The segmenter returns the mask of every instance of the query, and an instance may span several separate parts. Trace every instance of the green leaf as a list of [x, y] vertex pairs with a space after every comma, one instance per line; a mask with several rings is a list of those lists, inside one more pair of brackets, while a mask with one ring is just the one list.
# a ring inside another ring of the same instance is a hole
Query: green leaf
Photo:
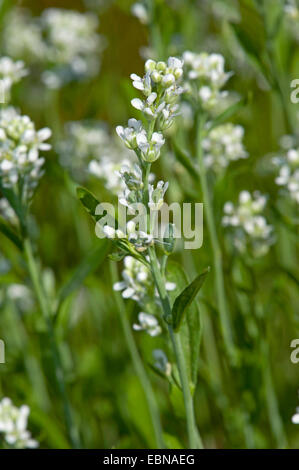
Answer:
[[120, 252], [115, 252], [108, 255], [109, 258], [113, 261], [114, 261], [118, 262], [123, 260], [123, 259], [126, 255], [126, 253], [124, 252], [118, 251]]
[[95, 212], [97, 207], [100, 203], [93, 194], [86, 189], [82, 187], [78, 187], [77, 190], [77, 196], [87, 212], [92, 216], [95, 221], [99, 220], [100, 216], [96, 216]]
[[71, 294], [80, 287], [89, 274], [95, 271], [101, 264], [105, 258], [108, 250], [109, 244], [106, 239], [101, 239], [91, 250], [85, 257], [74, 272], [70, 278], [62, 288], [59, 295], [59, 305]]
[[208, 132], [225, 122], [238, 112], [247, 105], [251, 98], [251, 93], [250, 94], [249, 92], [247, 96], [242, 98], [238, 101], [230, 106], [224, 111], [215, 118], [213, 120], [211, 124], [208, 129]]
[[[188, 306], [185, 311], [185, 320], [182, 324], [179, 332], [181, 339], [189, 379], [190, 389], [194, 390], [197, 381], [199, 358], [199, 353], [201, 337], [201, 332], [200, 313], [198, 307], [197, 302], [194, 302]], [[186, 273], [180, 265], [174, 262], [169, 262], [167, 268], [167, 280], [176, 284], [176, 290], [169, 292], [169, 293], [172, 304], [174, 304], [175, 300], [184, 289], [189, 282]]]
[[25, 229], [26, 223], [26, 213], [25, 209], [22, 205], [22, 203], [13, 190], [4, 186], [3, 186], [0, 181], [0, 190], [2, 194], [7, 200], [19, 219], [22, 229]]
[[186, 310], [191, 304], [195, 298], [202, 286], [204, 282], [206, 277], [210, 270], [209, 266], [189, 284], [181, 293], [175, 300], [174, 304], [172, 308], [172, 314], [174, 331], [178, 331], [183, 321]]
[[177, 143], [175, 141], [173, 144], [173, 148], [175, 156], [177, 159], [187, 171], [193, 179], [197, 182], [199, 177], [198, 174], [198, 169], [186, 151], [179, 147]]
[[6, 220], [1, 217], [0, 218], [0, 232], [4, 234], [9, 240], [15, 244], [15, 246], [21, 250], [22, 250], [23, 244], [22, 246], [22, 241], [17, 234], [9, 225], [6, 221]]
[[271, 86], [273, 85], [270, 73], [261, 56], [261, 48], [256, 44], [253, 41], [250, 37], [239, 25], [235, 24], [231, 24], [231, 27], [238, 42], [240, 46], [255, 67], [262, 75], [269, 85]]

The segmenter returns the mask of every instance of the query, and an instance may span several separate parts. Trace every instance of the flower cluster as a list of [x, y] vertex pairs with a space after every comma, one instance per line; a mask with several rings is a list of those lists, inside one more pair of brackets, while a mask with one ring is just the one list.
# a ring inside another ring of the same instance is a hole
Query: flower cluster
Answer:
[[21, 180], [27, 193], [28, 198], [31, 194], [32, 189], [36, 186], [37, 182], [41, 175], [41, 168], [45, 160], [39, 156], [39, 150], [45, 151], [51, 149], [50, 145], [44, 142], [52, 135], [50, 129], [46, 128], [36, 131], [34, 124], [28, 116], [22, 116], [11, 106], [0, 111], [0, 180], [4, 187], [11, 187]]
[[299, 204], [299, 149], [290, 148], [287, 152], [285, 156], [278, 157], [274, 157], [273, 161], [275, 165], [279, 167], [279, 174], [275, 180], [276, 184], [283, 187], [293, 200], [294, 199]]
[[284, 9], [286, 16], [291, 28], [291, 30], [296, 40], [299, 41], [299, 33], [298, 29], [299, 23], [299, 8], [297, 3], [296, 5], [296, 0], [287, 0], [286, 5], [285, 3]]
[[124, 269], [122, 272], [122, 281], [114, 284], [114, 290], [118, 291], [122, 291], [122, 295], [124, 299], [130, 298], [134, 300], [140, 304], [140, 305], [144, 305], [145, 299], [149, 292], [153, 291], [153, 287], [150, 274], [148, 268], [134, 258], [130, 256], [126, 256], [124, 259]]
[[46, 49], [42, 39], [42, 35], [41, 26], [38, 20], [32, 18], [29, 11], [19, 8], [13, 8], [10, 13], [6, 15], [5, 22], [3, 39], [6, 52], [11, 56], [17, 59], [25, 58], [26, 62], [32, 62], [41, 61], [45, 59]]
[[94, 76], [99, 70], [99, 54], [103, 47], [101, 37], [97, 34], [98, 23], [97, 16], [91, 13], [80, 13], [75, 11], [58, 8], [50, 8], [43, 11], [39, 18], [32, 19], [28, 14], [18, 10], [11, 15], [5, 28], [6, 46], [8, 53], [14, 57], [26, 57], [31, 61], [45, 65], [46, 69], [43, 75], [44, 82], [51, 88], [58, 88], [71, 80]]
[[104, 181], [105, 187], [114, 194], [119, 194], [124, 188], [119, 172], [123, 166], [130, 166], [130, 160], [132, 152], [120, 145], [117, 139], [112, 138], [106, 126], [101, 121], [71, 121], [66, 124], [65, 129], [65, 138], [57, 146], [57, 150], [60, 156], [60, 163], [69, 170], [74, 179], [81, 182], [85, 180], [87, 175], [85, 169], [88, 164], [88, 173]]
[[[179, 107], [178, 103], [179, 97], [183, 92], [183, 88], [179, 85], [183, 74], [183, 62], [179, 59], [174, 57], [170, 57], [167, 62], [156, 62], [150, 59], [145, 62], [145, 75], [141, 77], [135, 74], [131, 75], [134, 87], [142, 92], [144, 99], [134, 98], [131, 102], [134, 107], [144, 113], [145, 117], [149, 120], [154, 121], [158, 120], [158, 128], [161, 130], [168, 128], [172, 123], [174, 118], [177, 114]], [[141, 144], [146, 146], [150, 150], [152, 138], [154, 139], [152, 143], [154, 144], [158, 143], [160, 146], [164, 143], [158, 135], [147, 137], [142, 134]], [[149, 161], [154, 161], [159, 155], [154, 158], [152, 154]]]
[[3, 398], [0, 404], [0, 433], [4, 433], [4, 439], [9, 445], [19, 449], [24, 448], [34, 448], [38, 447], [38, 442], [31, 438], [31, 433], [27, 429], [27, 423], [30, 409], [27, 405], [23, 405], [19, 408], [14, 406], [9, 398]]
[[[161, 333], [161, 328], [155, 315], [157, 312], [157, 307], [159, 304], [159, 297], [155, 289], [150, 271], [147, 267], [131, 256], [126, 256], [124, 259], [124, 268], [122, 272], [122, 280], [114, 284], [114, 291], [122, 291], [122, 297], [125, 299], [131, 299], [137, 302], [140, 307], [151, 313], [140, 312], [138, 316], [139, 324], [134, 324], [133, 327], [137, 332], [143, 330], [147, 332], [153, 337]], [[166, 290], [171, 291], [175, 289], [176, 285], [170, 281], [165, 283]]]
[[211, 130], [208, 136], [202, 140], [202, 145], [205, 153], [204, 158], [207, 167], [211, 167], [216, 172], [221, 170], [227, 167], [230, 161], [234, 161], [240, 159], [247, 158], [248, 154], [244, 148], [243, 143], [244, 130], [242, 126], [238, 125], [234, 125], [231, 123], [226, 123]]
[[19, 82], [23, 77], [27, 75], [27, 70], [25, 69], [24, 62], [19, 60], [20, 61], [14, 61], [9, 57], [0, 57], [0, 72], [1, 92], [4, 96], [3, 97], [3, 101], [5, 102], [9, 101], [11, 88], [13, 84]]
[[142, 312], [141, 311], [138, 315], [139, 324], [135, 323], [133, 325], [133, 329], [136, 331], [145, 331], [151, 336], [155, 336], [159, 335], [162, 331], [162, 330], [157, 319], [154, 315], [152, 315]]
[[225, 64], [224, 57], [219, 54], [209, 54], [204, 52], [199, 54], [188, 51], [183, 53], [184, 69], [184, 76], [185, 82], [184, 86], [187, 92], [197, 101], [198, 101], [204, 110], [211, 111], [223, 98], [227, 96], [227, 91], [220, 91], [224, 85], [233, 73], [225, 73]]
[[124, 240], [125, 238], [133, 246], [137, 252], [142, 253], [146, 251], [148, 247], [154, 243], [153, 236], [140, 229], [136, 226], [135, 222], [132, 220], [127, 222], [125, 230], [120, 228], [115, 229], [108, 224], [103, 227], [104, 234], [107, 238]]
[[266, 254], [273, 241], [273, 227], [267, 223], [266, 219], [262, 214], [266, 204], [267, 200], [265, 196], [256, 191], [252, 195], [247, 191], [242, 191], [239, 195], [239, 203], [236, 207], [232, 202], [227, 202], [224, 206], [224, 212], [225, 214], [222, 220], [223, 226], [234, 228], [234, 244], [239, 251], [243, 252], [249, 249], [252, 254], [257, 257]]
[[153, 132], [149, 139], [145, 130], [142, 125], [142, 122], [133, 118], [128, 120], [128, 127], [124, 128], [123, 126], [117, 126], [116, 131], [119, 136], [124, 142], [127, 147], [132, 150], [139, 151], [144, 161], [152, 162], [159, 158], [160, 154], [160, 150], [165, 141], [161, 132]]

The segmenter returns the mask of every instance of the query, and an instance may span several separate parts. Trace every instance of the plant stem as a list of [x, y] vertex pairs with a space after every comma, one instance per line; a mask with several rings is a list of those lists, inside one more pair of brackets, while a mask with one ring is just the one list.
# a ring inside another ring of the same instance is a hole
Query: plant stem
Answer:
[[70, 404], [67, 396], [63, 369], [53, 327], [50, 308], [43, 288], [41, 274], [34, 257], [30, 239], [27, 237], [24, 241], [24, 251], [30, 275], [35, 293], [43, 315], [47, 325], [55, 371], [55, 373], [59, 391], [63, 402], [64, 415], [69, 437], [73, 448], [79, 448], [80, 446], [78, 433], [73, 420]]
[[[157, 444], [157, 448], [164, 449], [165, 445], [163, 438], [163, 432], [159, 413], [153, 389], [149, 380], [134, 339], [131, 328], [121, 296], [115, 292], [115, 300], [117, 304], [119, 315], [128, 349], [130, 353], [133, 364], [143, 389], [148, 405]], [[117, 270], [114, 262], [110, 262], [110, 270], [113, 283], [118, 281], [118, 277]]]
[[193, 400], [190, 389], [189, 384], [186, 365], [179, 333], [174, 332], [172, 326], [169, 322], [169, 317], [171, 317], [171, 308], [169, 298], [166, 290], [165, 285], [158, 263], [156, 252], [154, 247], [149, 247], [149, 253], [154, 280], [162, 303], [164, 318], [167, 324], [175, 356], [180, 378], [183, 394], [186, 414], [189, 448], [195, 449], [198, 448], [203, 448], [203, 444], [196, 426], [194, 411]]
[[197, 134], [197, 155], [200, 171], [200, 179], [203, 195], [205, 212], [206, 212], [208, 228], [212, 247], [215, 271], [215, 287], [217, 296], [217, 300], [224, 343], [230, 360], [234, 360], [235, 355], [231, 323], [228, 312], [224, 285], [224, 281], [222, 259], [222, 254], [217, 235], [216, 227], [213, 212], [204, 162], [203, 158], [202, 139], [203, 128], [205, 120], [200, 116], [198, 117]]

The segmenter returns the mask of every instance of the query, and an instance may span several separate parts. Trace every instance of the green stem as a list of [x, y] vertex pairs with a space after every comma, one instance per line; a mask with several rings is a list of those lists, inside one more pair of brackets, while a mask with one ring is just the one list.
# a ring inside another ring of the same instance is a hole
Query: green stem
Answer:
[[154, 280], [159, 294], [163, 309], [164, 317], [167, 324], [175, 356], [180, 378], [183, 393], [185, 408], [187, 424], [189, 447], [193, 449], [199, 448], [203, 448], [202, 441], [196, 426], [194, 411], [193, 400], [190, 389], [189, 384], [186, 365], [179, 333], [175, 333], [169, 321], [171, 314], [171, 308], [169, 298], [166, 290], [165, 285], [159, 266], [155, 249], [154, 247], [149, 247], [149, 253]]
[[[132, 333], [131, 326], [128, 320], [125, 309], [124, 304], [120, 295], [115, 292], [115, 299], [117, 304], [119, 316], [122, 326], [128, 349], [130, 353], [133, 364], [145, 394], [154, 430], [157, 446], [160, 449], [164, 449], [165, 447], [161, 422], [159, 413], [153, 390], [144, 367]], [[118, 277], [117, 270], [114, 262], [110, 262], [110, 270], [113, 283], [118, 281]]]
[[148, 207], [149, 198], [149, 194], [148, 187], [149, 177], [151, 166], [151, 164], [147, 162], [145, 162], [143, 173], [144, 192], [143, 193], [143, 202], [146, 207]]
[[213, 213], [213, 209], [210, 195], [204, 162], [203, 158], [202, 139], [203, 128], [205, 120], [200, 116], [198, 117], [197, 138], [197, 156], [199, 164], [200, 174], [200, 179], [203, 195], [204, 203], [204, 207], [206, 214], [209, 233], [212, 247], [215, 271], [215, 287], [217, 296], [217, 300], [220, 317], [222, 332], [226, 349], [229, 357], [233, 360], [235, 356], [233, 339], [231, 323], [228, 312], [224, 285], [224, 281], [222, 259], [222, 254], [217, 235], [216, 227]]
[[44, 318], [47, 324], [53, 359], [58, 387], [63, 403], [64, 415], [69, 437], [73, 447], [76, 448], [80, 447], [77, 429], [73, 421], [71, 408], [67, 396], [63, 369], [53, 327], [51, 316], [51, 312], [42, 284], [41, 275], [33, 254], [31, 243], [28, 237], [24, 241], [24, 251], [30, 275], [35, 293]]

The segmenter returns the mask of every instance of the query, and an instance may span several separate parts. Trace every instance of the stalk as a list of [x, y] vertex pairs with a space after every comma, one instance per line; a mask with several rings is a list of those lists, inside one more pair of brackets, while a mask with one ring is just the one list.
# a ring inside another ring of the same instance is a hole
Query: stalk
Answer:
[[[130, 353], [134, 368], [141, 384], [146, 398], [152, 422], [158, 449], [165, 449], [165, 444], [163, 438], [163, 434], [161, 422], [157, 404], [155, 398], [154, 392], [144, 367], [138, 350], [131, 330], [131, 326], [128, 320], [123, 302], [121, 296], [115, 292], [115, 298], [119, 315], [128, 349]], [[113, 283], [118, 280], [117, 270], [114, 263], [110, 261], [110, 270]]]
[[169, 299], [161, 272], [158, 264], [156, 252], [154, 247], [149, 247], [149, 253], [154, 280], [159, 294], [162, 305], [165, 320], [167, 324], [175, 356], [180, 378], [180, 380], [183, 392], [186, 416], [189, 447], [193, 449], [203, 448], [202, 440], [196, 426], [194, 411], [193, 399], [190, 391], [188, 379], [187, 370], [180, 337], [179, 333], [175, 333], [169, 321], [171, 314], [171, 309]]
[[32, 282], [34, 291], [44, 318], [47, 324], [51, 347], [55, 371], [56, 378], [60, 395], [63, 403], [63, 407], [66, 425], [71, 443], [74, 448], [79, 448], [80, 446], [78, 433], [74, 423], [70, 404], [67, 395], [63, 369], [51, 318], [51, 313], [41, 280], [41, 274], [34, 257], [31, 243], [28, 237], [24, 241], [24, 250], [29, 272]]
[[202, 142], [202, 136], [204, 123], [204, 119], [200, 116], [198, 117], [196, 151], [197, 149], [197, 158], [199, 163], [200, 175], [200, 179], [203, 195], [205, 212], [206, 212], [208, 228], [212, 247], [215, 271], [215, 287], [220, 318], [221, 327], [225, 346], [229, 357], [233, 361], [235, 355], [231, 323], [228, 311], [224, 285], [224, 281], [222, 259], [222, 254], [217, 235], [216, 227], [213, 213], [213, 209], [211, 200], [203, 157]]

